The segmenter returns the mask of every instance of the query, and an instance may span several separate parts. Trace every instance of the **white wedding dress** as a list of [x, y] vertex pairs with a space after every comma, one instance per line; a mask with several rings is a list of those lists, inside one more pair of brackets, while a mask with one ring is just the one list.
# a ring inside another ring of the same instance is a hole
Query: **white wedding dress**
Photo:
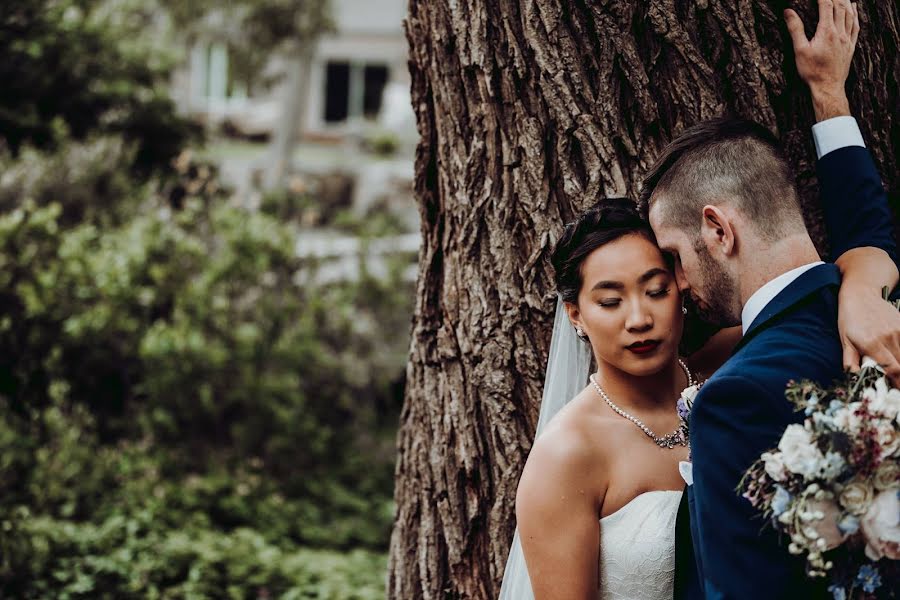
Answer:
[[[616, 512], [600, 519], [600, 588], [598, 594], [599, 600], [672, 600], [674, 588], [675, 523], [682, 491], [651, 491], [640, 494]], [[560, 298], [557, 304], [555, 321], [536, 436], [540, 434], [555, 414], [587, 385], [592, 359], [589, 345], [577, 339]], [[498, 600], [535, 600], [517, 529], [508, 557]]]
[[601, 519], [600, 568], [599, 600], [669, 600], [673, 597], [675, 561], [675, 523], [682, 491], [652, 491], [640, 494], [619, 510]]

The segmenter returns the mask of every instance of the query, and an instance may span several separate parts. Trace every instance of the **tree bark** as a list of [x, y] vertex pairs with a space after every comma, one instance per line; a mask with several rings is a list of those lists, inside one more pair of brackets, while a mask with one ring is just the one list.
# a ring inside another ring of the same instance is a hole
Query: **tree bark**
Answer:
[[[416, 162], [416, 193], [421, 212], [423, 240], [405, 402], [399, 435], [395, 493], [397, 516], [391, 542], [388, 588], [390, 598], [496, 598], [513, 530], [515, 491], [536, 424], [555, 299], [547, 254], [563, 224], [604, 195], [638, 194], [640, 178], [666, 141], [696, 121], [729, 112], [758, 120], [779, 133], [795, 170], [812, 232], [822, 250], [823, 234], [815, 180], [815, 153], [809, 128], [814, 121], [807, 89], [797, 76], [782, 14], [787, 2], [706, 0], [589, 2], [582, 0], [411, 0], [407, 23], [413, 103], [421, 136]], [[900, 33], [900, 10], [894, 2], [859, 3], [862, 30], [849, 86], [850, 103], [889, 188], [896, 196], [900, 155], [900, 123], [897, 119]], [[803, 0], [797, 7], [811, 35], [817, 19], [815, 1]]]

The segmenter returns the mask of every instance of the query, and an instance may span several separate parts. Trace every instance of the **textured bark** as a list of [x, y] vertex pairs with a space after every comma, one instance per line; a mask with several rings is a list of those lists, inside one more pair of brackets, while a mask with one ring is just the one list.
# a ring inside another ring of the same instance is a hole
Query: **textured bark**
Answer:
[[[406, 28], [411, 48], [412, 97], [421, 136], [416, 165], [416, 193], [422, 217], [423, 242], [396, 478], [397, 517], [391, 543], [388, 589], [390, 598], [492, 598], [497, 594], [513, 529], [515, 488], [532, 442], [549, 342], [554, 296], [546, 259], [552, 240], [565, 222], [604, 194], [637, 194], [639, 179], [666, 140], [696, 121], [730, 112], [761, 121], [780, 134], [796, 172], [814, 237], [821, 243], [822, 231], [815, 190], [815, 154], [809, 130], [813, 117], [807, 90], [795, 73], [790, 42], [781, 17], [785, 2], [707, 0], [587, 2], [583, 0], [412, 0]], [[898, 108], [900, 10], [894, 2], [860, 3], [862, 31], [849, 87], [851, 104], [890, 190], [897, 192], [900, 151]], [[805, 0], [797, 7], [808, 27], [816, 22], [815, 2]]]

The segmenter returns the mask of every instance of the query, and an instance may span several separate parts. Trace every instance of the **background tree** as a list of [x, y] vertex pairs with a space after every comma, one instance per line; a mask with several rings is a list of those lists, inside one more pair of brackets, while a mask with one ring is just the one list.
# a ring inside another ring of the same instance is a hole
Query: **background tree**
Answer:
[[262, 72], [274, 53], [284, 57], [286, 81], [279, 120], [271, 141], [263, 183], [268, 190], [279, 186], [289, 171], [291, 158], [300, 130], [307, 103], [313, 51], [320, 36], [333, 30], [330, 0], [199, 0], [189, 3], [172, 0], [159, 0], [171, 14], [179, 28], [189, 34], [198, 29], [208, 29], [211, 24], [234, 50], [238, 71], [247, 79], [254, 79]]
[[[576, 213], [606, 194], [636, 194], [641, 175], [669, 138], [699, 120], [730, 112], [760, 121], [779, 133], [796, 174], [812, 234], [822, 249], [823, 231], [816, 198], [815, 155], [809, 129], [814, 119], [805, 85], [798, 79], [782, 12], [788, 2], [751, 0], [740, 4], [721, 0], [587, 3], [574, 0], [461, 0], [457, 2], [412, 0], [407, 24], [413, 101], [421, 136], [416, 165], [416, 190], [422, 218], [423, 245], [396, 476], [397, 515], [392, 539], [388, 591], [391, 598], [491, 598], [497, 594], [512, 532], [515, 491], [536, 423], [555, 298], [550, 271], [545, 261], [555, 235]], [[894, 199], [900, 184], [900, 124], [896, 119], [900, 73], [900, 8], [894, 3], [868, 3], [859, 7], [862, 30], [848, 87], [852, 108]], [[816, 4], [807, 0], [795, 3], [810, 36], [817, 20]]]

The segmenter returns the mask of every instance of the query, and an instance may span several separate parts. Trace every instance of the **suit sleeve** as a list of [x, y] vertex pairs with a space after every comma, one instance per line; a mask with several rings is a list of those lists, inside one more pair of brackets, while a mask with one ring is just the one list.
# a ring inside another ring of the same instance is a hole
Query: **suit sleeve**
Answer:
[[831, 248], [832, 261], [848, 250], [860, 247], [877, 247], [886, 251], [894, 262], [900, 268], [896, 243], [894, 239], [892, 217], [883, 185], [870, 153], [865, 147], [849, 146], [828, 153], [816, 163], [826, 229]]
[[780, 537], [737, 490], [741, 477], [762, 452], [776, 446], [787, 425], [799, 421], [800, 417], [782, 395], [777, 397], [749, 379], [742, 377], [721, 377], [708, 382], [702, 396], [694, 406], [691, 419], [694, 486], [693, 499], [697, 519], [695, 534], [707, 598], [751, 599], [762, 598], [771, 599], [797, 597], [809, 592], [802, 562], [787, 552], [788, 540]]

